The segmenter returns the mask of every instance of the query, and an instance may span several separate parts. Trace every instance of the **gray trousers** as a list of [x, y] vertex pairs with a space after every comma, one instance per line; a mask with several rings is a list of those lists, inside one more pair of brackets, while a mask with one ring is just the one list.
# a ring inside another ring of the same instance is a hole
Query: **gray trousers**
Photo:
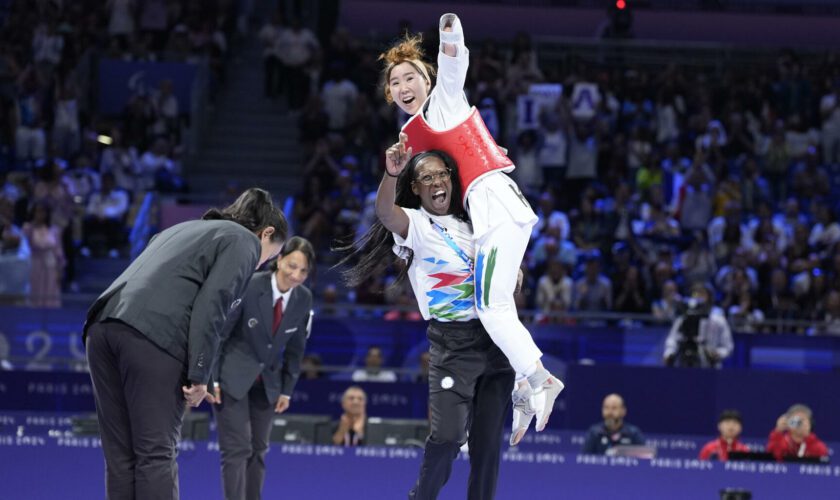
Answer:
[[254, 384], [247, 395], [238, 401], [222, 392], [222, 405], [213, 405], [217, 423], [221, 459], [222, 481], [225, 500], [260, 500], [265, 474], [265, 456], [269, 449], [269, 438], [274, 412], [274, 404], [268, 401], [264, 385], [261, 381]]
[[463, 322], [440, 322], [432, 320], [426, 333], [430, 342], [429, 403], [431, 418], [431, 432], [427, 440], [419, 477], [408, 497], [413, 500], [428, 500], [437, 498], [439, 491], [449, 479], [453, 462], [466, 441], [469, 445], [470, 471], [467, 498], [471, 500], [489, 500], [494, 498], [498, 475], [503, 427], [511, 408], [511, 396], [515, 375], [506, 357], [493, 342], [478, 320]]
[[164, 351], [136, 330], [120, 322], [94, 323], [89, 329], [86, 347], [106, 468], [106, 497], [111, 500], [179, 499], [177, 451], [185, 405], [182, 387], [186, 382], [186, 368], [183, 363]]

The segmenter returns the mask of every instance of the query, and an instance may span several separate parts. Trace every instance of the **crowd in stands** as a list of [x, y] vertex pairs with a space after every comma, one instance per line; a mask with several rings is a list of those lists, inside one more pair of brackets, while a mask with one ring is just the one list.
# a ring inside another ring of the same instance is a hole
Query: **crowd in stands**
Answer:
[[[526, 284], [519, 306], [540, 311], [539, 321], [565, 321], [557, 313], [580, 311], [652, 314], [666, 322], [675, 319], [692, 284], [708, 284], [725, 315], [742, 330], [757, 331], [762, 323], [777, 319], [818, 322], [812, 333], [840, 333], [840, 229], [835, 201], [840, 172], [840, 68], [835, 54], [805, 63], [798, 54], [784, 50], [770, 67], [725, 65], [708, 71], [682, 71], [677, 61], [655, 69], [629, 64], [597, 65], [569, 56], [560, 61], [542, 61], [534, 43], [524, 33], [503, 47], [495, 40], [466, 40], [472, 51], [466, 91], [500, 145], [508, 148], [517, 168], [514, 175], [539, 216], [524, 264]], [[372, 199], [383, 168], [382, 151], [395, 141], [398, 127], [406, 118], [382, 99], [376, 46], [367, 46], [339, 28], [325, 47], [313, 47], [309, 73], [314, 91], [297, 115], [306, 154], [303, 186], [295, 201], [295, 222], [299, 231], [322, 248], [363, 233], [373, 220]], [[409, 295], [403, 291], [380, 293], [391, 281], [394, 269], [385, 270], [349, 295], [360, 304], [402, 304]], [[524, 125], [518, 104], [538, 82], [558, 90], [556, 97], [541, 105], [533, 123]], [[437, 57], [436, 33], [431, 30], [424, 39], [428, 56]]]
[[[1, 262], [4, 272], [0, 293], [20, 295], [28, 288], [32, 306], [61, 307], [60, 290], [76, 288], [75, 259], [91, 255], [124, 256], [133, 208], [148, 191], [179, 192], [185, 188], [180, 172], [184, 143], [182, 135], [191, 103], [179, 102], [170, 79], [135, 86], [122, 111], [112, 115], [99, 110], [93, 96], [108, 90], [96, 87], [93, 77], [96, 63], [108, 59], [132, 62], [164, 61], [207, 65], [216, 82], [224, 77], [222, 62], [230, 40], [237, 30], [237, 3], [233, 1], [165, 0], [49, 1], [8, 0], [0, 3], [0, 204]], [[21, 269], [31, 269], [31, 279], [19, 280]]]

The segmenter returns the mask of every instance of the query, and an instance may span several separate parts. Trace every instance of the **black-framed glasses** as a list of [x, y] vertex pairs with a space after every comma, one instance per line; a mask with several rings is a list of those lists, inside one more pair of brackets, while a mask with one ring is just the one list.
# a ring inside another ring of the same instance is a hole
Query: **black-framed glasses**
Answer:
[[442, 182], [450, 178], [451, 178], [451, 170], [447, 168], [447, 169], [431, 173], [424, 174], [414, 180], [425, 186], [429, 186], [438, 181]]

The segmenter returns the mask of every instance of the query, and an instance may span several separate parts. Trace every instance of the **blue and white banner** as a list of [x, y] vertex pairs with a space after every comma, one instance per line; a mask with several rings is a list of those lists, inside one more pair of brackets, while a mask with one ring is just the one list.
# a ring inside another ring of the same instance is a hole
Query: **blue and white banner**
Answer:
[[[523, 498], [523, 484], [532, 498], [605, 499], [677, 499], [686, 500], [719, 498], [721, 489], [732, 488], [750, 491], [756, 499], [837, 499], [840, 465], [732, 462], [710, 462], [687, 458], [645, 460], [627, 457], [608, 457], [555, 452], [533, 452], [503, 447], [496, 498]], [[391, 448], [369, 447], [345, 448], [322, 445], [273, 444], [266, 458], [265, 496], [303, 499], [362, 498], [369, 500], [404, 498], [417, 479], [423, 451], [417, 448]], [[43, 436], [0, 434], [0, 477], [4, 492], [14, 492], [10, 498], [45, 499], [87, 499], [104, 497], [103, 455], [99, 438], [67, 435]], [[220, 458], [217, 442], [184, 441], [178, 449], [181, 498], [221, 499], [222, 495], [220, 479]], [[468, 455], [461, 453], [453, 466], [452, 475], [438, 497], [442, 500], [465, 499], [469, 470]]]

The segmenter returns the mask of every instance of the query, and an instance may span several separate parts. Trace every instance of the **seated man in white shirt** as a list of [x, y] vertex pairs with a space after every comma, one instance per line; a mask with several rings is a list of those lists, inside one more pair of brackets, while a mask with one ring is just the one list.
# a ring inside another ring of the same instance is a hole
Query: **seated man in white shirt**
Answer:
[[102, 187], [100, 191], [96, 191], [91, 194], [85, 211], [84, 228], [84, 246], [81, 253], [87, 256], [91, 255], [91, 246], [93, 246], [96, 254], [103, 253], [102, 246], [108, 249], [109, 257], [119, 257], [120, 248], [125, 242], [125, 220], [129, 205], [128, 194], [124, 191], [116, 188], [114, 175], [107, 171], [102, 177]]
[[351, 377], [354, 382], [397, 382], [396, 374], [390, 370], [381, 370], [383, 362], [382, 349], [378, 346], [371, 346], [368, 350], [365, 359], [365, 368], [356, 370]]

